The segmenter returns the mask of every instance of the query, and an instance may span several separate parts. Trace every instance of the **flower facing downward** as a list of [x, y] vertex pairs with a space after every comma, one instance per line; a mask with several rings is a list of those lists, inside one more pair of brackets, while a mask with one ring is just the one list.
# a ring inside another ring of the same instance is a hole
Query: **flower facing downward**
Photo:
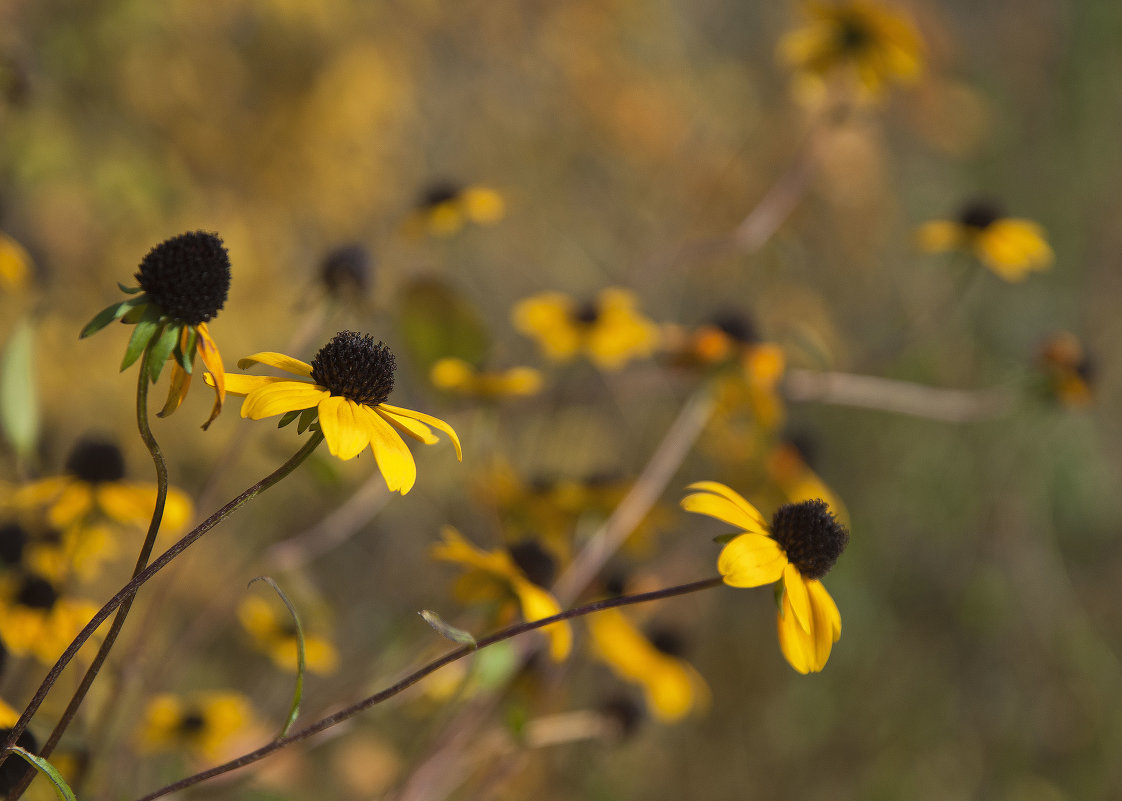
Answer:
[[956, 219], [929, 221], [918, 228], [916, 235], [919, 248], [927, 252], [963, 251], [971, 254], [997, 275], [1008, 282], [1021, 282], [1031, 272], [1048, 270], [1054, 259], [1054, 254], [1047, 241], [1043, 227], [1031, 220], [1007, 217], [997, 204], [984, 200], [975, 200], [963, 205]]
[[243, 369], [255, 364], [264, 364], [294, 374], [296, 379], [270, 376], [226, 375], [226, 390], [233, 395], [245, 397], [240, 416], [256, 420], [282, 414], [281, 426], [300, 418], [300, 433], [317, 422], [332, 454], [344, 460], [352, 459], [369, 446], [390, 490], [406, 494], [416, 481], [416, 468], [412, 454], [401, 437], [402, 433], [427, 445], [439, 441], [431, 428], [439, 429], [451, 439], [460, 460], [463, 456], [457, 434], [446, 422], [426, 414], [384, 403], [393, 390], [396, 362], [388, 347], [369, 336], [344, 330], [322, 347], [310, 364], [276, 352], [260, 352], [240, 360], [237, 365]]
[[775, 583], [780, 594], [777, 622], [780, 646], [786, 659], [799, 673], [818, 672], [826, 665], [834, 642], [840, 638], [841, 620], [837, 607], [820, 580], [832, 567], [848, 543], [849, 532], [835, 517], [824, 502], [818, 499], [780, 506], [769, 527], [755, 507], [730, 488], [716, 482], [698, 482], [688, 488], [697, 491], [682, 500], [683, 509], [716, 518], [744, 530], [725, 544], [718, 558], [718, 569], [726, 584], [735, 587], [755, 587]]
[[181, 404], [189, 388], [196, 352], [213, 376], [216, 399], [210, 416], [202, 426], [205, 430], [219, 413], [225, 398], [224, 369], [218, 349], [210, 335], [207, 323], [225, 304], [230, 282], [230, 262], [222, 240], [215, 234], [197, 231], [176, 236], [154, 247], [143, 259], [135, 276], [139, 287], [120, 287], [132, 297], [103, 309], [81, 332], [81, 339], [89, 336], [115, 320], [135, 325], [121, 367], [123, 371], [150, 349], [151, 355], [145, 364], [153, 383], [157, 380], [166, 361], [173, 360], [173, 369], [167, 401], [158, 416], [168, 416]]

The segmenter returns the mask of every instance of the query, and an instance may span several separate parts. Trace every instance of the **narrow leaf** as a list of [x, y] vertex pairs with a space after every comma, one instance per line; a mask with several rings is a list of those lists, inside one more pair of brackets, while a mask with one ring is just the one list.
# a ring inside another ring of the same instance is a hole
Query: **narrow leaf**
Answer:
[[438, 614], [429, 610], [421, 610], [419, 614], [437, 633], [446, 638], [462, 645], [466, 645], [473, 648], [477, 647], [477, 642], [473, 635], [466, 631], [453, 626], [444, 621]]
[[101, 311], [83, 328], [80, 334], [80, 338], [85, 338], [103, 328], [111, 322], [122, 317], [131, 310], [147, 302], [147, 296], [136, 297], [112, 304]]
[[298, 433], [302, 434], [318, 419], [318, 407], [314, 407], [302, 411], [301, 414], [298, 426]]
[[725, 544], [740, 536], [744, 532], [731, 532], [713, 537], [713, 541], [718, 544]]
[[151, 349], [147, 358], [147, 366], [152, 383], [157, 381], [162, 371], [164, 365], [168, 360], [180, 337], [180, 324], [168, 323]]
[[28, 320], [21, 320], [11, 333], [0, 364], [0, 423], [5, 437], [21, 460], [25, 460], [33, 455], [39, 436], [39, 406], [34, 374], [34, 331]]
[[182, 329], [186, 334], [186, 338], [181, 338], [179, 346], [175, 352], [176, 357], [180, 365], [189, 376], [192, 372], [198, 335], [194, 328], [189, 326]]
[[281, 428], [285, 427], [293, 422], [302, 414], [302, 410], [295, 410], [284, 413], [278, 422], [277, 428]]
[[301, 622], [295, 607], [273, 578], [266, 576], [260, 576], [250, 580], [248, 587], [258, 581], [263, 581], [269, 584], [287, 608], [294, 625], [297, 642], [297, 672], [292, 703], [288, 716], [279, 733], [278, 738], [284, 737], [289, 731], [298, 717], [303, 691], [304, 677], [306, 668], [305, 641]]
[[57, 769], [45, 759], [18, 746], [14, 746], [10, 750], [22, 758], [48, 777], [53, 785], [58, 798], [62, 801], [77, 801], [76, 797]]
[[117, 284], [120, 289], [127, 294], [133, 295], [142, 291], [142, 287], [129, 287], [119, 282]]
[[147, 306], [137, 323], [126, 349], [120, 370], [124, 371], [139, 358], [156, 332], [160, 315], [160, 311], [152, 306]]

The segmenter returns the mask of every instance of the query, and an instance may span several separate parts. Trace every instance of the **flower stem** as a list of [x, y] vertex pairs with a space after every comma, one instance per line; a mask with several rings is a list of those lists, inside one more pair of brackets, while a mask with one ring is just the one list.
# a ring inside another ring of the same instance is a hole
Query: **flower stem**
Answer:
[[514, 625], [477, 640], [475, 645], [466, 645], [456, 649], [414, 671], [396, 683], [302, 729], [274, 740], [262, 747], [223, 764], [187, 777], [144, 796], [136, 801], [150, 801], [256, 762], [287, 746], [315, 735], [399, 694], [441, 668], [484, 648], [549, 625], [607, 609], [679, 596], [719, 586], [723, 583], [723, 578], [719, 576], [646, 593], [605, 599], [567, 610], [546, 618]]
[[[168, 476], [167, 467], [160, 448], [151, 431], [147, 412], [150, 360], [152, 356], [152, 341], [145, 350], [140, 366], [137, 388], [136, 411], [138, 430], [154, 462], [157, 482], [157, 494], [150, 524], [132, 575], [134, 579], [148, 564], [162, 520], [168, 489]], [[123, 601], [97, 653], [54, 729], [38, 754], [44, 758], [49, 757], [76, 714], [114, 645], [132, 606], [135, 596], [130, 596]], [[34, 775], [30, 774], [27, 781], [13, 789], [9, 797], [9, 801], [17, 801]]]
[[323, 433], [316, 431], [301, 449], [276, 470], [243, 492], [194, 528], [138, 573], [107, 602], [78, 634], [49, 671], [30, 702], [0, 747], [0, 763], [7, 755], [9, 750], [25, 729], [68, 664], [104, 621], [117, 609], [134, 596], [139, 588], [153, 577], [202, 536], [246, 503], [287, 476], [308, 457], [323, 440]]

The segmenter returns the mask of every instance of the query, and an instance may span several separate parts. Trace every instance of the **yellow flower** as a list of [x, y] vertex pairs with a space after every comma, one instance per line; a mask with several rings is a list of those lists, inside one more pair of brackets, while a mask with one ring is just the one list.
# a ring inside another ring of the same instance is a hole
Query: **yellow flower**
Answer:
[[780, 597], [777, 619], [779, 642], [785, 658], [799, 673], [818, 672], [825, 666], [834, 643], [841, 637], [841, 619], [837, 607], [820, 580], [833, 565], [848, 543], [849, 533], [820, 499], [781, 506], [769, 526], [756, 508], [734, 491], [720, 483], [707, 481], [693, 484], [688, 488], [697, 492], [683, 498], [682, 507], [688, 511], [707, 515], [744, 530], [725, 544], [718, 558], [718, 569], [726, 584], [735, 587], [755, 587], [775, 583]]
[[[295, 628], [291, 618], [264, 599], [256, 596], [247, 596], [238, 606], [237, 615], [243, 627], [251, 637], [254, 647], [268, 655], [278, 667], [286, 671], [295, 672], [297, 668], [297, 640]], [[338, 654], [331, 642], [324, 638], [304, 632], [305, 661], [307, 670], [319, 674], [330, 674], [336, 670], [338, 663]]]
[[368, 336], [344, 330], [320, 350], [310, 364], [276, 352], [260, 352], [240, 360], [238, 366], [244, 369], [256, 363], [274, 367], [300, 377], [296, 379], [270, 376], [227, 375], [227, 393], [245, 397], [240, 416], [257, 420], [281, 414], [283, 426], [300, 417], [300, 433], [317, 421], [331, 453], [344, 460], [352, 459], [369, 446], [390, 491], [406, 494], [416, 482], [415, 460], [400, 434], [429, 445], [439, 441], [430, 426], [444, 432], [453, 442], [458, 459], [462, 459], [461, 445], [455, 432], [446, 422], [426, 414], [384, 403], [393, 390], [396, 361], [387, 347]]
[[[125, 481], [125, 463], [120, 450], [111, 442], [88, 438], [79, 441], [67, 458], [64, 474], [39, 480], [19, 487], [0, 487], [0, 495], [8, 506], [22, 512], [45, 510], [48, 526], [61, 533], [60, 552], [83, 578], [93, 577], [100, 563], [116, 554], [116, 543], [106, 525], [146, 528], [155, 507], [157, 489], [154, 484]], [[168, 488], [162, 525], [168, 530], [182, 529], [193, 515], [193, 504], [181, 490]], [[61, 577], [43, 564], [40, 568], [54, 578]]]
[[541, 390], [542, 376], [538, 370], [528, 367], [516, 367], [505, 370], [480, 370], [463, 359], [448, 357], [436, 361], [430, 371], [430, 381], [439, 389], [461, 395], [494, 398], [512, 396], [532, 396]]
[[1079, 339], [1069, 332], [1059, 332], [1049, 337], [1039, 348], [1038, 363], [1044, 374], [1048, 394], [1070, 409], [1088, 406], [1093, 399], [1092, 384], [1095, 373], [1095, 363], [1087, 356]]
[[1000, 208], [988, 201], [977, 200], [964, 205], [956, 219], [929, 221], [918, 228], [916, 236], [919, 247], [926, 252], [962, 251], [973, 255], [998, 276], [1009, 282], [1021, 282], [1030, 272], [1047, 270], [1055, 258], [1042, 226], [1030, 220], [1006, 217]]
[[146, 707], [143, 725], [138, 734], [138, 743], [141, 749], [148, 752], [184, 749], [205, 760], [217, 760], [231, 742], [250, 725], [253, 715], [249, 701], [244, 695], [234, 692], [213, 691], [199, 693], [186, 699], [170, 694], [161, 694], [152, 699]]
[[494, 225], [505, 217], [505, 204], [501, 195], [493, 189], [479, 185], [465, 187], [450, 183], [437, 183], [425, 191], [412, 214], [406, 222], [406, 231], [413, 235], [428, 234], [439, 237], [449, 237], [459, 232], [467, 222], [483, 225]]
[[80, 334], [81, 339], [89, 336], [116, 320], [135, 326], [120, 368], [124, 371], [150, 347], [152, 355], [146, 365], [152, 384], [157, 381], [165, 363], [170, 360], [173, 365], [168, 398], [158, 416], [166, 417], [176, 410], [188, 393], [196, 353], [213, 376], [216, 398], [210, 415], [202, 427], [206, 429], [220, 412], [225, 398], [224, 369], [219, 351], [209, 332], [207, 322], [224, 306], [230, 283], [230, 262], [222, 240], [215, 234], [197, 231], [174, 237], [156, 246], [143, 259], [136, 274], [138, 287], [119, 286], [130, 298], [106, 307], [87, 324]]
[[15, 240], [0, 231], [0, 289], [11, 292], [24, 290], [30, 282], [32, 273], [32, 260], [27, 251]]
[[41, 576], [23, 573], [10, 573], [0, 576], [0, 635], [10, 652], [16, 656], [33, 655], [43, 664], [51, 665], [97, 612], [98, 607], [90, 602], [63, 597], [53, 584]]
[[617, 370], [631, 360], [651, 355], [658, 342], [659, 331], [656, 325], [637, 311], [635, 295], [629, 291], [618, 288], [606, 288], [599, 293], [595, 303], [580, 304], [569, 296], [558, 292], [549, 292], [526, 298], [515, 305], [512, 314], [513, 323], [517, 330], [535, 340], [548, 359], [566, 363], [583, 354], [602, 370]]
[[642, 688], [647, 705], [657, 719], [664, 722], [673, 722], [683, 717], [694, 709], [707, 707], [709, 700], [709, 690], [704, 680], [688, 662], [660, 648], [637, 629], [626, 615], [617, 609], [605, 609], [590, 615], [587, 620], [594, 650], [598, 658], [604, 661], [619, 678]]
[[[525, 570], [536, 571], [548, 557], [538, 546], [534, 554], [528, 546], [520, 554], [518, 548], [485, 551], [471, 544], [454, 528], [445, 525], [442, 530], [443, 542], [432, 547], [429, 554], [435, 559], [459, 564], [472, 569], [460, 577], [456, 585], [456, 594], [462, 601], [501, 600], [514, 596], [520, 606], [523, 618], [530, 623], [562, 612], [557, 600], [542, 586], [549, 581], [538, 574], [530, 578]], [[553, 660], [562, 661], [569, 655], [572, 643], [572, 631], [568, 622], [562, 621], [541, 629], [549, 639], [549, 652]]]
[[810, 19], [807, 25], [784, 35], [778, 45], [780, 59], [796, 71], [798, 92], [809, 97], [821, 96], [834, 78], [852, 85], [863, 98], [875, 98], [891, 82], [906, 83], [915, 80], [923, 69], [923, 43], [912, 21], [903, 14], [892, 12], [879, 3], [868, 0], [841, 0], [834, 2], [807, 1], [803, 6]]

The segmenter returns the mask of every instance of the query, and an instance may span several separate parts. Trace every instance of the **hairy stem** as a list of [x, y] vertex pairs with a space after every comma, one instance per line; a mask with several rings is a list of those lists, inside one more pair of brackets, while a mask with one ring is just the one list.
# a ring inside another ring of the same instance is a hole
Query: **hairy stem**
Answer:
[[399, 694], [434, 672], [479, 650], [551, 624], [587, 615], [601, 610], [669, 598], [719, 586], [724, 582], [720, 576], [645, 593], [601, 600], [568, 610], [546, 618], [514, 625], [477, 640], [475, 646], [467, 645], [456, 649], [414, 671], [396, 683], [306, 727], [283, 737], [279, 737], [261, 748], [218, 766], [187, 777], [144, 796], [136, 801], [150, 801], [254, 763], [289, 745], [307, 739]]
[[113, 596], [78, 634], [49, 671], [30, 702], [0, 747], [0, 763], [8, 755], [8, 751], [25, 729], [68, 664], [104, 621], [117, 609], [133, 597], [139, 588], [153, 577], [202, 536], [246, 503], [287, 476], [308, 457], [323, 440], [323, 433], [316, 431], [301, 449], [276, 470], [240, 494], [185, 535], [139, 573]]

